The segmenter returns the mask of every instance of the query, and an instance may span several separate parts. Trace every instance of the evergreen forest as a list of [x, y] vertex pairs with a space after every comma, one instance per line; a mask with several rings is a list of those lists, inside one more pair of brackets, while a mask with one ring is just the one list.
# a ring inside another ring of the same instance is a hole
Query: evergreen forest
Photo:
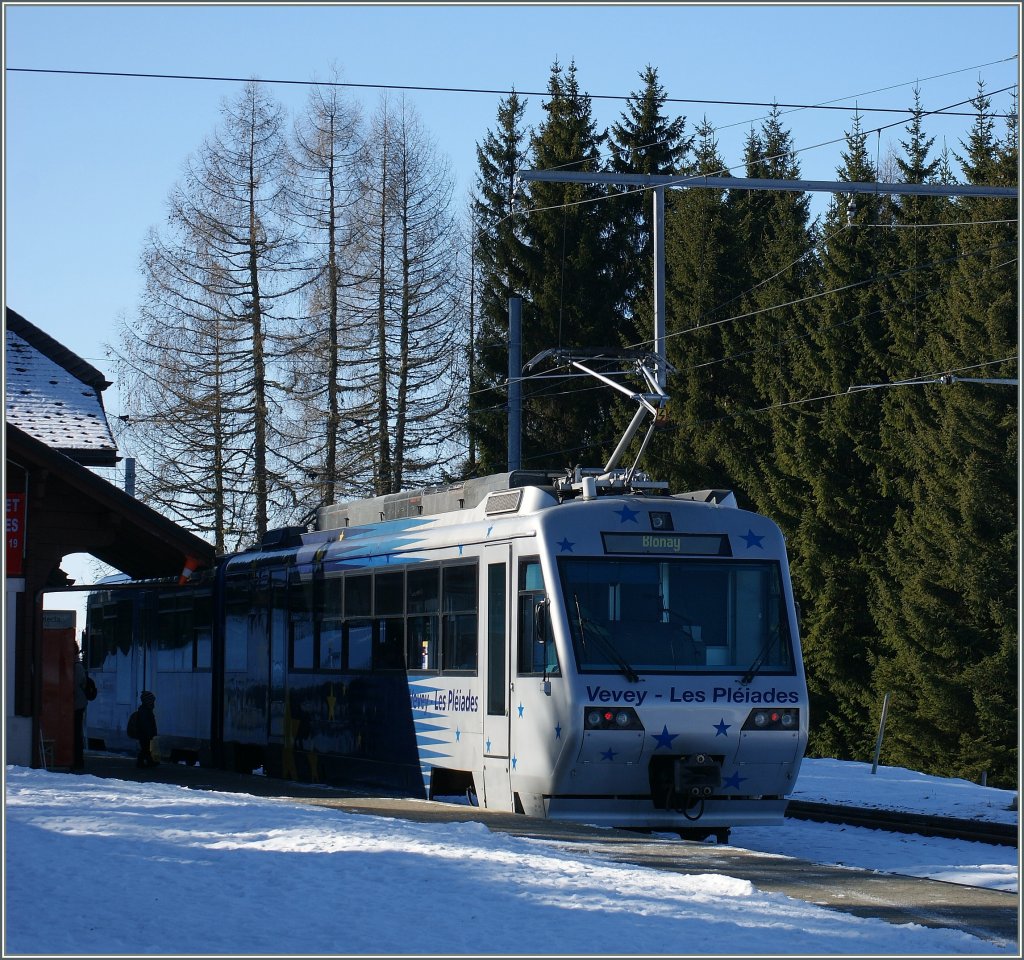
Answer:
[[[1008, 787], [1017, 785], [1018, 679], [1018, 201], [984, 196], [834, 194], [825, 213], [813, 217], [806, 192], [684, 187], [685, 178], [728, 176], [712, 122], [670, 114], [656, 68], [644, 68], [616, 123], [600, 129], [574, 63], [552, 65], [539, 124], [526, 126], [527, 100], [513, 92], [501, 99], [491, 128], [479, 134], [474, 190], [457, 198], [449, 165], [407, 97], [386, 94], [368, 111], [333, 85], [315, 86], [294, 118], [255, 80], [223, 102], [220, 124], [192, 153], [139, 257], [144, 287], [137, 313], [123, 323], [116, 349], [124, 411], [118, 444], [138, 462], [138, 496], [227, 552], [247, 546], [273, 526], [310, 523], [324, 504], [507, 470], [509, 299], [521, 297], [523, 361], [549, 350], [584, 351], [610, 372], [615, 354], [654, 349], [653, 192], [628, 186], [524, 180], [527, 169], [678, 176], [682, 186], [664, 191], [665, 338], [669, 400], [639, 467], [675, 491], [728, 487], [741, 505], [776, 519], [787, 538], [811, 695], [811, 755], [865, 761], [872, 758], [884, 696], [891, 698], [881, 762]], [[850, 119], [835, 181], [1018, 186], [1017, 117], [997, 116], [980, 84], [960, 140], [938, 150], [918, 93], [884, 158], [856, 112]], [[555, 471], [605, 464], [635, 410], [628, 400], [558, 363], [522, 372], [522, 467]], [[800, 180], [800, 154], [775, 107], [746, 136], [742, 177]]]

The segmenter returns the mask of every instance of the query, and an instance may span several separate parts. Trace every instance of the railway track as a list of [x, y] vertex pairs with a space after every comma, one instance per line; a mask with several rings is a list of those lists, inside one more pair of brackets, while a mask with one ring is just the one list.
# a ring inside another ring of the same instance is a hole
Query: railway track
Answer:
[[840, 806], [800, 801], [790, 801], [786, 813], [788, 818], [828, 823], [833, 823], [931, 837], [940, 837], [1014, 847], [1018, 847], [1018, 827], [1014, 824], [1006, 824], [865, 808]]

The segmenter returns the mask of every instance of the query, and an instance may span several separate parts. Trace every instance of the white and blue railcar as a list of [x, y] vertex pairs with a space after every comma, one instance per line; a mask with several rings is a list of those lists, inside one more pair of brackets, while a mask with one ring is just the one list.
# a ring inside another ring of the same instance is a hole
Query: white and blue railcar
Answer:
[[[209, 622], [182, 631], [180, 644], [204, 638], [204, 650], [154, 656], [142, 682], [156, 691], [163, 749], [192, 748], [239, 767], [262, 764], [268, 772], [293, 779], [369, 784], [427, 798], [465, 794], [483, 807], [551, 818], [723, 838], [731, 826], [780, 822], [807, 742], [808, 702], [783, 536], [771, 519], [737, 508], [732, 495], [718, 490], [668, 496], [657, 483], [578, 475], [573, 477], [514, 473], [323, 508], [314, 533], [291, 529], [270, 535], [261, 547], [223, 559], [216, 572], [187, 589], [204, 591]], [[194, 703], [209, 705], [209, 720], [196, 720]]]

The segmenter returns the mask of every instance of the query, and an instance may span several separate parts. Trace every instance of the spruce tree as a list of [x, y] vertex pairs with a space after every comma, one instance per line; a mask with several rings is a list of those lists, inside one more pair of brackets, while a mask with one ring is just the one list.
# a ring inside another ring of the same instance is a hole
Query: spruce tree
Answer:
[[522, 200], [517, 173], [526, 165], [525, 132], [522, 122], [527, 103], [514, 92], [499, 103], [495, 131], [489, 131], [477, 148], [476, 192], [472, 204], [475, 259], [479, 282], [477, 295], [479, 323], [474, 342], [468, 428], [477, 456], [464, 466], [464, 475], [485, 474], [505, 470], [507, 454], [508, 298], [525, 294], [522, 229]]
[[[915, 620], [921, 581], [920, 533], [914, 532], [923, 479], [934, 470], [936, 436], [932, 400], [927, 389], [913, 386], [890, 389], [882, 396], [881, 455], [878, 466], [880, 483], [893, 502], [893, 523], [885, 542], [885, 551], [872, 572], [872, 611], [881, 638], [874, 678], [876, 700], [889, 693], [892, 701], [885, 746], [885, 757], [893, 763], [920, 763], [920, 757], [941, 750], [927, 717], [933, 700], [949, 703], [949, 697], [939, 693], [934, 664], [943, 658], [938, 647], [927, 650], [907, 627], [908, 619]], [[890, 278], [884, 295], [891, 336], [891, 379], [895, 382], [929, 373], [935, 362], [934, 344], [948, 324], [946, 300], [955, 251], [956, 228], [951, 225], [954, 220], [951, 199], [939, 196], [902, 196], [895, 199], [892, 243], [885, 268]], [[936, 182], [942, 169], [942, 158], [928, 156], [934, 140], [925, 136], [919, 98], [915, 92], [915, 111], [895, 164], [902, 180], [913, 183]], [[905, 754], [899, 746], [909, 738], [913, 741], [912, 754]]]
[[[901, 402], [890, 403], [887, 440], [905, 467], [900, 509], [886, 547], [884, 573], [880, 576], [876, 612], [884, 643], [874, 682], [893, 695], [885, 747], [887, 760], [933, 773], [977, 779], [986, 770], [992, 783], [1009, 786], [1016, 782], [1017, 648], [1016, 619], [1017, 593], [1017, 420], [1016, 391], [1008, 384], [949, 382], [900, 389]], [[919, 338], [917, 373], [935, 375], [950, 371], [966, 378], [1014, 378], [1017, 373], [1017, 220], [1013, 201], [988, 198], [963, 198], [941, 210], [956, 226], [955, 258], [941, 284], [933, 322]], [[969, 182], [1002, 185], [1017, 183], [1017, 136], [1012, 123], [1003, 142], [996, 139], [989, 101], [981, 88], [975, 105], [979, 113], [959, 161]], [[939, 238], [948, 235], [951, 228], [934, 228]]]
[[[801, 301], [811, 290], [814, 265], [814, 241], [807, 196], [797, 191], [730, 191], [729, 202], [743, 256], [737, 259], [739, 296], [718, 310], [712, 320], [720, 322], [722, 363], [731, 391], [731, 406], [722, 410], [727, 419], [717, 426], [725, 435], [725, 467], [733, 484], [747, 502], [786, 526], [796, 522], [798, 497], [785, 471], [792, 473], [790, 445], [800, 411], [782, 405], [803, 395], [799, 374], [800, 337], [807, 325]], [[789, 132], [782, 125], [778, 108], [773, 108], [758, 132], [747, 137], [746, 177], [784, 180], [801, 177]]]
[[[657, 70], [649, 65], [640, 75], [644, 88], [631, 94], [619, 122], [612, 124], [609, 137], [610, 170], [615, 173], [658, 175], [680, 173], [685, 167], [695, 137], [686, 135], [686, 117], [668, 118], [664, 112], [667, 95], [658, 78]], [[653, 217], [654, 191], [631, 186], [614, 188], [620, 196], [611, 202], [616, 222], [612, 239], [619, 260], [617, 281], [621, 291], [622, 324], [620, 338], [623, 345], [650, 344], [653, 327]]]
[[[722, 333], [718, 325], [709, 321], [718, 306], [730, 302], [736, 294], [739, 255], [734, 220], [723, 189], [679, 188], [666, 193], [665, 255], [666, 259], [666, 354], [674, 371], [668, 384], [671, 399], [667, 408], [667, 428], [655, 435], [649, 456], [658, 465], [658, 476], [678, 489], [714, 488], [728, 485], [720, 448], [715, 438], [715, 423], [730, 394], [729, 369], [723, 364]], [[713, 125], [705, 117], [697, 129], [693, 160], [685, 172], [692, 175], [721, 176], [724, 172]]]
[[[876, 390], [849, 392], [850, 388], [888, 380], [890, 340], [881, 308], [883, 301], [886, 232], [876, 227], [889, 221], [889, 204], [881, 196], [859, 193], [850, 198], [838, 196], [826, 216], [821, 253], [821, 290], [826, 294], [816, 299], [800, 370], [801, 383], [824, 399], [803, 408], [795, 428], [801, 468], [810, 490], [796, 535], [794, 572], [804, 599], [803, 648], [812, 700], [811, 751], [818, 755], [866, 759], [874, 739], [870, 715], [875, 699], [870, 668], [878, 645], [876, 628], [869, 611], [872, 569], [889, 526], [891, 507], [883, 497], [877, 476], [882, 394]], [[857, 116], [836, 179], [869, 183], [877, 178]]]
[[[523, 309], [523, 357], [526, 362], [546, 350], [577, 350], [589, 355], [617, 352], [621, 325], [614, 256], [611, 249], [613, 222], [605, 190], [592, 185], [536, 181], [530, 184], [529, 207], [524, 224], [526, 274]], [[559, 376], [524, 384], [522, 457], [523, 467], [556, 469], [580, 463], [590, 465], [610, 454], [618, 439], [612, 419], [613, 391], [588, 377]], [[546, 117], [530, 139], [534, 168], [545, 170], [599, 171], [604, 133], [596, 129], [590, 98], [580, 90], [574, 63], [566, 71], [556, 62], [552, 67], [544, 109]], [[570, 373], [563, 363], [533, 373]], [[598, 361], [599, 370], [618, 369], [618, 361]]]

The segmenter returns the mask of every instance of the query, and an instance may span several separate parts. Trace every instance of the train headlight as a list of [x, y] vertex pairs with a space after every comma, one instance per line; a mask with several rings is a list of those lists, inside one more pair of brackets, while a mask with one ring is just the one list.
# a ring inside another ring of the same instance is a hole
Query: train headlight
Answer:
[[670, 512], [666, 511], [650, 511], [649, 515], [652, 530], [659, 531], [671, 531], [674, 529], [672, 516]]
[[745, 730], [770, 731], [778, 730], [795, 731], [799, 726], [799, 708], [762, 708], [752, 709], [741, 729]]
[[604, 709], [587, 708], [584, 712], [584, 729], [589, 730], [643, 730], [644, 728], [634, 708], [628, 708]]

